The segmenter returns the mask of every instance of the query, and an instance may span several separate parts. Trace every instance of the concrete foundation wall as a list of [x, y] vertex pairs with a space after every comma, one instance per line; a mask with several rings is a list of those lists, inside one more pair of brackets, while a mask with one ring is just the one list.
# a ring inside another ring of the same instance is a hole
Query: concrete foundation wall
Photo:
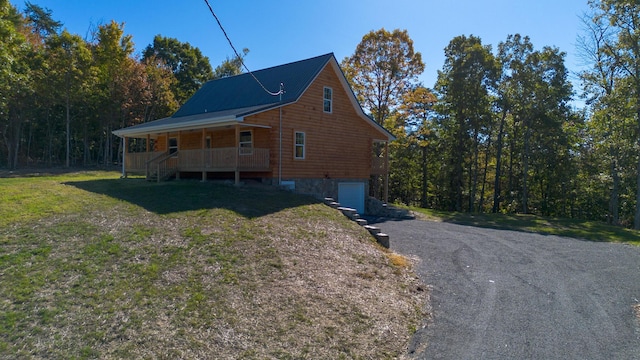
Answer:
[[[338, 184], [341, 183], [352, 182], [365, 183], [365, 200], [368, 196], [369, 190], [369, 179], [328, 179], [324, 178], [320, 179], [311, 179], [307, 178], [303, 179], [283, 179], [283, 187], [287, 187], [287, 184], [291, 184], [293, 181], [293, 191], [300, 194], [310, 195], [319, 199], [323, 199], [329, 197], [338, 199]], [[265, 182], [269, 182], [273, 185], [277, 185], [277, 179], [265, 179]]]

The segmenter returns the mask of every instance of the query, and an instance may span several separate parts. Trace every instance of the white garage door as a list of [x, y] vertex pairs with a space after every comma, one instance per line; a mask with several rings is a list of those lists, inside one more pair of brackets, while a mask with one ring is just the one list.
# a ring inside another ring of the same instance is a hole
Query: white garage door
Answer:
[[359, 214], [364, 214], [365, 208], [365, 183], [350, 182], [348, 183], [338, 183], [338, 201], [343, 207], [347, 207], [356, 209]]

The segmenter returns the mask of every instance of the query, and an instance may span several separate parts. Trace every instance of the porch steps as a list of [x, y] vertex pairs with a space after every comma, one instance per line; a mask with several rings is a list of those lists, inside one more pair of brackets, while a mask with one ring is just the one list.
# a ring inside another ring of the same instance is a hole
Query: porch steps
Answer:
[[382, 233], [380, 228], [370, 225], [369, 225], [367, 220], [361, 218], [356, 209], [341, 206], [341, 205], [332, 198], [325, 198], [324, 203], [329, 206], [340, 211], [347, 217], [361, 226], [363, 226], [376, 240], [380, 245], [386, 248], [390, 248], [389, 235]]
[[169, 172], [158, 180], [158, 176], [157, 172], [152, 173], [147, 176], [146, 179], [147, 181], [154, 182], [167, 181], [176, 176], [178, 170], [174, 170]]

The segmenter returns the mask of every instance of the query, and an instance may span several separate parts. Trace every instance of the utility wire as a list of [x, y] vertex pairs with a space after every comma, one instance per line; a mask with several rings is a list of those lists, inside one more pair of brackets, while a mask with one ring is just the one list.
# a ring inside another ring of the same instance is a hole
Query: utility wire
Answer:
[[208, 7], [211, 13], [215, 19], [232, 49], [244, 68], [262, 88], [265, 92], [272, 96], [278, 96], [284, 93], [283, 86], [282, 82], [280, 85], [280, 90], [277, 92], [272, 92], [267, 89], [248, 68], [232, 43], [230, 39], [217, 16], [211, 6], [208, 0], [204, 0]]

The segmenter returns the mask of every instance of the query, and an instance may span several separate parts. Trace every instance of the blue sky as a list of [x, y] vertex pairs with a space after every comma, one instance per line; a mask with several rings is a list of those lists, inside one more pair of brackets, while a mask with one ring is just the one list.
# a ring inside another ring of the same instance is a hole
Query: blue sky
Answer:
[[[461, 34], [479, 36], [485, 44], [491, 44], [494, 48], [510, 34], [528, 35], [537, 49], [547, 46], [555, 46], [567, 53], [566, 64], [570, 70], [577, 71], [581, 63], [576, 49], [576, 38], [582, 31], [580, 16], [589, 9], [586, 0], [326, 0], [319, 1], [297, 0], [229, 0], [223, 1], [209, 0], [237, 49], [250, 48], [246, 63], [251, 70], [255, 70], [333, 52], [339, 61], [353, 52], [365, 33], [384, 27], [389, 30], [406, 29], [413, 40], [415, 50], [421, 52], [427, 68], [420, 79], [426, 87], [433, 87], [444, 60], [443, 50], [452, 38]], [[114, 20], [125, 23], [125, 32], [133, 36], [137, 52], [143, 51], [156, 34], [179, 39], [201, 49], [214, 67], [232, 55], [232, 51], [203, 0], [91, 0], [31, 0], [31, 2], [50, 9], [55, 19], [61, 21], [70, 32], [86, 36], [90, 27]], [[21, 9], [25, 6], [23, 1], [9, 0], [13, 4]]]

